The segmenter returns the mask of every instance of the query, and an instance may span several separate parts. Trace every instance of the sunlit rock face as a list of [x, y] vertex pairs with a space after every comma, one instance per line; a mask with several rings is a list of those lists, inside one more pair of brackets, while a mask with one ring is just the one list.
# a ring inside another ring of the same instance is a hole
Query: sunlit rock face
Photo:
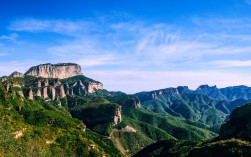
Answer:
[[49, 64], [43, 64], [36, 66], [30, 68], [25, 74], [25, 75], [29, 75], [37, 77], [50, 78], [56, 78], [63, 79], [75, 76], [82, 75], [83, 75], [80, 65], [73, 63], [67, 63], [51, 64], [47, 63]]

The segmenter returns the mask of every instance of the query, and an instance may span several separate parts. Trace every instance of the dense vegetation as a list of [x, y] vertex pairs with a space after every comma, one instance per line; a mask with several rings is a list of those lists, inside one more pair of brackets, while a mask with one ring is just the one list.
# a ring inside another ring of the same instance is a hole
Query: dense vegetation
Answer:
[[[198, 141], [200, 140], [209, 139], [216, 136], [217, 134], [207, 130], [206, 127], [207, 126], [194, 124], [193, 122], [170, 116], [163, 116], [144, 110], [146, 109], [136, 108], [135, 109], [134, 102], [138, 100], [133, 96], [129, 95], [119, 92], [117, 93], [113, 92], [111, 93], [107, 91], [103, 90], [99, 90], [94, 93], [87, 95], [84, 97], [77, 96], [73, 97], [69, 96], [66, 97], [61, 100], [63, 106], [68, 109], [72, 116], [76, 118], [80, 119], [93, 131], [105, 136], [109, 136], [112, 140], [115, 146], [123, 153], [128, 155], [132, 155], [146, 146], [160, 140], [164, 140], [168, 139], [175, 140], [186, 139]], [[115, 114], [115, 110], [121, 106], [122, 108], [122, 122], [114, 126], [113, 115]], [[122, 130], [127, 126], [136, 130], [135, 132]]]
[[177, 143], [169, 140], [167, 141], [162, 141], [148, 146], [141, 151], [136, 154], [135, 153], [135, 157], [142, 156], [148, 157], [159, 156], [182, 157], [180, 156], [189, 157], [220, 157], [224, 156], [233, 157], [247, 157], [251, 156], [251, 145], [250, 138], [251, 133], [250, 128], [251, 116], [251, 104], [246, 104], [246, 105], [236, 108], [230, 116], [230, 120], [224, 124], [221, 128], [220, 135], [216, 138], [209, 140], [210, 141], [188, 143], [180, 141]]
[[[81, 121], [73, 118], [63, 109], [57, 108], [38, 99], [36, 101], [23, 99], [6, 92], [2, 85], [0, 84], [0, 135], [0, 152], [1, 156], [100, 156], [104, 155], [109, 156], [121, 156], [119, 152], [114, 147], [110, 140], [89, 131]], [[21, 136], [17, 136], [18, 132], [22, 134]]]

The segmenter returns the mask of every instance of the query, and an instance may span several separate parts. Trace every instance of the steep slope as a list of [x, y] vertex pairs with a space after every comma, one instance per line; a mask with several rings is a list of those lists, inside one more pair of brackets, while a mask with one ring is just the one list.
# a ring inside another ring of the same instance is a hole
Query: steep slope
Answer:
[[237, 138], [249, 140], [251, 140], [251, 104], [249, 103], [247, 104], [242, 106], [235, 109], [230, 116], [230, 118], [228, 122], [222, 125], [220, 132], [220, 136], [219, 137], [220, 139]]
[[217, 156], [215, 157], [222, 156], [240, 156], [247, 157], [251, 156], [251, 126], [251, 115], [250, 117], [251, 111], [251, 104], [249, 103], [235, 109], [230, 116], [230, 119], [226, 123], [222, 125], [219, 136], [214, 140], [211, 142], [204, 143], [197, 146], [191, 151], [190, 150], [189, 156], [193, 157], [206, 156]]

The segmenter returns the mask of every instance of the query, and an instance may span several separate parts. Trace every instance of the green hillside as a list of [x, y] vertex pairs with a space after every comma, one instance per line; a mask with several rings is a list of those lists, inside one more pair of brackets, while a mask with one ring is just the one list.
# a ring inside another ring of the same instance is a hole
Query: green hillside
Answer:
[[93, 133], [86, 128], [85, 124], [79, 120], [73, 118], [63, 109], [58, 108], [46, 103], [42, 99], [30, 100], [24, 99], [6, 92], [3, 86], [0, 83], [0, 133], [0, 152], [1, 156], [99, 156], [103, 155], [110, 156], [121, 156], [119, 152], [114, 147], [110, 140]]

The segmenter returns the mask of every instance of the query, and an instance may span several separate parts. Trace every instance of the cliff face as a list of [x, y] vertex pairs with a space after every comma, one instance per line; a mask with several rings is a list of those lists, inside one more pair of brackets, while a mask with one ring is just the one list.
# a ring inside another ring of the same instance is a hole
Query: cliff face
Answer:
[[[50, 79], [50, 80], [46, 78], [35, 78], [34, 83], [30, 85], [26, 84], [26, 88], [29, 88], [28, 92], [26, 92], [26, 97], [32, 100], [35, 95], [44, 99], [49, 99], [53, 100], [63, 98], [68, 95], [73, 96], [84, 96], [89, 93], [93, 93], [96, 89], [103, 89], [103, 84], [99, 82], [91, 82], [87, 83], [80, 79], [80, 80], [74, 80], [63, 81], [59, 79]], [[80, 77], [80, 78], [84, 79], [85, 77], [84, 76]], [[10, 88], [9, 86], [8, 89]], [[93, 90], [88, 90], [91, 89]]]
[[[95, 92], [96, 89], [103, 89], [103, 84], [97, 81], [91, 79], [84, 76], [79, 65], [71, 63], [62, 63], [60, 64], [44, 64], [32, 67], [24, 74], [17, 72], [12, 73], [9, 77], [5, 76], [0, 78], [0, 82], [4, 83], [6, 91], [12, 93], [21, 97], [25, 97], [29, 99], [33, 99], [35, 97], [40, 97], [47, 100], [57, 100], [66, 97], [67, 95], [74, 96], [85, 96], [86, 94]], [[13, 80], [13, 77], [19, 77], [24, 79]], [[28, 75], [34, 76], [36, 77], [28, 77]]]
[[43, 64], [36, 66], [30, 68], [25, 74], [26, 75], [31, 75], [36, 77], [51, 78], [56, 78], [63, 79], [68, 78], [79, 75], [83, 75], [82, 71], [81, 73], [81, 68], [79, 65], [72, 63], [61, 63], [59, 64]]

